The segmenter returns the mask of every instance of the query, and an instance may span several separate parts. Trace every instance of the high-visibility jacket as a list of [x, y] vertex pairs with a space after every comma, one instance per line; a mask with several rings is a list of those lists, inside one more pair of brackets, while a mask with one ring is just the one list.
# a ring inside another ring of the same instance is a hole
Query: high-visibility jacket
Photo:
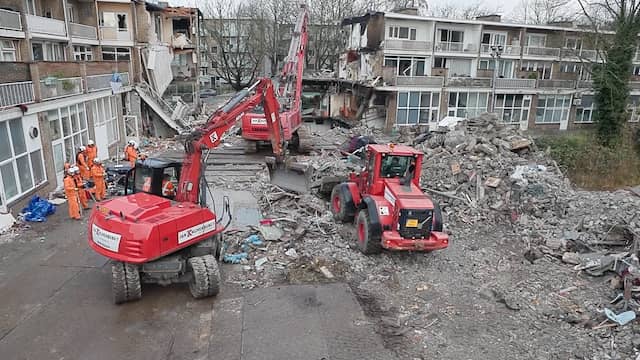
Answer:
[[100, 201], [104, 199], [106, 194], [106, 186], [104, 177], [105, 173], [102, 165], [94, 164], [91, 169], [91, 175], [93, 179], [95, 184], [95, 188], [94, 195], [97, 201]]
[[165, 180], [163, 181], [162, 190], [162, 195], [165, 196], [174, 196], [175, 194], [175, 188], [172, 182], [167, 180]]
[[89, 167], [93, 166], [93, 162], [94, 160], [97, 156], [97, 147], [94, 145], [88, 145], [86, 149], [86, 153], [87, 161]]
[[84, 152], [78, 152], [76, 158], [76, 163], [80, 171], [80, 174], [84, 180], [90, 178], [90, 168], [87, 162], [87, 160], [86, 156]]
[[72, 175], [65, 176], [63, 181], [65, 194], [67, 198], [68, 202], [68, 207], [69, 217], [75, 219], [80, 219], [80, 211], [76, 181]]
[[137, 151], [134, 146], [128, 144], [125, 148], [125, 160], [129, 161], [131, 164], [131, 166], [134, 166], [138, 156]]

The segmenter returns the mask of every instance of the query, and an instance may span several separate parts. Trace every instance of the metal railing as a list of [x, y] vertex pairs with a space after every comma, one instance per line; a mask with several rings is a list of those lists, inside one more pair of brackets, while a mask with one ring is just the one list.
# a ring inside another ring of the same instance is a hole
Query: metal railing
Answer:
[[18, 82], [12, 83], [0, 84], [0, 108], [22, 104], [26, 104], [34, 102], [34, 96], [33, 81], [25, 81], [23, 82]]
[[[90, 75], [86, 77], [86, 81], [87, 89], [90, 92], [108, 89], [112, 88], [111, 87], [111, 82], [112, 74], [102, 74], [100, 75]], [[119, 73], [122, 81], [122, 85], [125, 86], [129, 85], [129, 74], [126, 72], [122, 73]]]
[[436, 76], [397, 76], [395, 79], [395, 85], [400, 86], [433, 86], [442, 87], [444, 78]]
[[22, 31], [22, 26], [20, 13], [8, 10], [0, 9], [0, 29], [6, 29], [11, 30]]
[[408, 50], [431, 50], [432, 46], [431, 42], [425, 41], [406, 40], [396, 39], [386, 39], [385, 42], [385, 49]]
[[524, 49], [523, 55], [534, 56], [555, 57], [559, 57], [560, 55], [560, 48], [535, 47], [526, 46]]
[[29, 30], [34, 33], [48, 34], [49, 35], [66, 36], [66, 26], [64, 21], [55, 19], [32, 15], [30, 14], [26, 14], [26, 17]]
[[464, 43], [458, 42], [438, 42], [436, 45], [436, 49], [437, 51], [450, 52], [463, 52], [464, 50]]
[[100, 26], [100, 39], [103, 40], [126, 41], [132, 41], [133, 39], [132, 32], [128, 30], [124, 31], [116, 27]]
[[[503, 45], [503, 50], [502, 55], [510, 55], [519, 56], [520, 54], [520, 46], [508, 45]], [[495, 46], [497, 45], [487, 44], [481, 44], [480, 51], [484, 54], [488, 54], [492, 52], [491, 46]]]
[[537, 87], [540, 88], [557, 88], [570, 89], [574, 89], [576, 85], [576, 82], [572, 80], [549, 79], [540, 79], [538, 80], [537, 81]]
[[447, 79], [447, 87], [482, 87], [487, 88], [491, 87], [491, 78], [478, 78], [455, 77]]
[[74, 23], [70, 23], [70, 28], [71, 36], [77, 38], [87, 39], [92, 40], [97, 40], [97, 27], [87, 25]]
[[593, 86], [593, 81], [591, 80], [578, 80], [577, 83], [576, 88], [583, 89], [588, 88], [592, 88]]
[[71, 77], [69, 78], [49, 78], [40, 80], [40, 90], [42, 99], [51, 99], [74, 95], [80, 94], [83, 92], [82, 79], [81, 77]]
[[560, 54], [561, 58], [584, 59], [592, 61], [596, 61], [598, 57], [597, 50], [580, 49], [576, 49], [562, 48]]
[[536, 79], [516, 79], [496, 78], [495, 81], [495, 88], [523, 89], [534, 88], [536, 87]]

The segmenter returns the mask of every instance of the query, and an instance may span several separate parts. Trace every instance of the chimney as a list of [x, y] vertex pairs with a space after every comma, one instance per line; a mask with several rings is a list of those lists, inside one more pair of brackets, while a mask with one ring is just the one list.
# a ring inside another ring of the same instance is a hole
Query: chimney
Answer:
[[501, 22], [501, 15], [497, 14], [489, 14], [491, 15], [486, 15], [478, 16], [474, 19], [481, 21], [497, 22]]
[[405, 7], [401, 8], [397, 8], [393, 10], [392, 11], [392, 12], [397, 13], [411, 15], [418, 15], [418, 8], [414, 7]]

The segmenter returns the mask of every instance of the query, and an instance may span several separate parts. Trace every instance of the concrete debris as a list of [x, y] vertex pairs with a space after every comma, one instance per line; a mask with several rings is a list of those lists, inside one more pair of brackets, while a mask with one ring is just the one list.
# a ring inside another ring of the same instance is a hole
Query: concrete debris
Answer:
[[6, 214], [0, 214], [0, 234], [4, 234], [5, 233], [14, 225], [16, 221], [12, 214], [8, 213]]

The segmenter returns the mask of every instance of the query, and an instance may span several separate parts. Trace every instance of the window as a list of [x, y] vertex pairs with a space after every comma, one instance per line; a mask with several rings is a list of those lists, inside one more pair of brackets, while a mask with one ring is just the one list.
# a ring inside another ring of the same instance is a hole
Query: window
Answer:
[[440, 33], [439, 41], [441, 42], [454, 43], [461, 43], [463, 42], [464, 32], [462, 31], [451, 30], [445, 29], [439, 29], [439, 35]]
[[565, 73], [576, 73], [580, 71], [580, 65], [581, 64], [564, 62], [560, 64], [560, 72]]
[[64, 45], [60, 43], [45, 42], [41, 43], [32, 43], [32, 47], [33, 55], [35, 61], [65, 61]]
[[571, 96], [567, 95], [539, 95], [538, 97], [536, 113], [536, 123], [558, 123], [568, 120], [569, 111], [571, 99]]
[[434, 60], [434, 68], [446, 68], [447, 64], [447, 59], [442, 57], [435, 57]]
[[503, 94], [496, 94], [496, 100], [495, 111], [504, 123], [508, 123], [515, 124], [528, 121], [531, 99], [531, 95]]
[[130, 49], [128, 48], [123, 48], [117, 47], [119, 48], [107, 47], [102, 47], [103, 59], [104, 60], [130, 60]]
[[533, 47], [541, 47], [541, 48], [545, 47], [546, 39], [546, 35], [542, 34], [528, 34], [527, 37], [526, 42], [526, 46]]
[[13, 41], [7, 40], [1, 40], [0, 43], [0, 61], [17, 61], [17, 53], [16, 49], [15, 44]]
[[636, 95], [630, 95], [629, 98], [629, 102], [627, 105], [627, 110], [629, 114], [629, 122], [640, 122], [640, 96]]
[[465, 117], [474, 117], [478, 116], [482, 113], [487, 111], [488, 93], [484, 92], [449, 92], [448, 109], [448, 116]]
[[8, 120], [0, 123], [0, 177], [1, 191], [0, 198], [3, 204], [9, 203], [38, 186], [46, 180], [40, 142], [37, 142], [30, 147], [38, 146], [34, 149], [27, 146], [23, 125], [23, 120], [19, 118]]
[[47, 118], [52, 136], [52, 143], [54, 155], [54, 167], [60, 176], [63, 172], [64, 162], [75, 163], [76, 150], [80, 145], [87, 144], [88, 140], [88, 134], [87, 121], [84, 104], [81, 103], [52, 110], [47, 112]]
[[389, 38], [406, 39], [412, 40], [416, 40], [416, 29], [414, 28], [393, 26], [389, 27]]
[[571, 37], [567, 37], [565, 43], [565, 48], [578, 50], [582, 48], [582, 40], [581, 38]]
[[590, 95], [583, 95], [581, 99], [581, 104], [577, 105], [576, 112], [576, 116], [575, 123], [593, 123], [593, 113], [595, 109], [594, 96]]
[[400, 177], [404, 176], [409, 167], [410, 162], [414, 158], [411, 156], [404, 156], [390, 155], [382, 158], [380, 170], [380, 176], [387, 178], [396, 177]]
[[505, 45], [506, 43], [506, 34], [502, 33], [494, 33], [488, 32], [482, 34], [482, 38], [481, 42], [482, 44], [491, 45]]
[[90, 46], [81, 46], [75, 45], [74, 48], [74, 58], [77, 62], [78, 61], [84, 60], [89, 61], [93, 59], [93, 54]]
[[154, 18], [155, 33], [156, 33], [158, 40], [158, 41], [162, 41], [162, 36], [161, 17], [158, 15], [157, 14]]
[[399, 126], [407, 125], [426, 124], [438, 121], [439, 98], [439, 93], [435, 92], [398, 92], [398, 96], [396, 124]]
[[538, 79], [550, 79], [552, 72], [552, 64], [549, 62], [523, 61], [521, 68], [522, 71], [531, 72], [539, 72]]
[[469, 59], [452, 58], [448, 60], [446, 66], [448, 70], [448, 77], [471, 77], [471, 60]]
[[386, 56], [384, 66], [386, 67], [390, 67], [395, 69], [395, 74], [399, 76], [425, 76], [425, 71], [426, 57], [396, 57]]
[[[95, 123], [94, 126], [97, 128], [102, 126], [106, 126], [107, 143], [111, 145], [119, 141], [118, 113], [117, 104], [117, 100], [116, 96], [110, 96], [91, 101], [90, 106]], [[100, 136], [97, 133], [96, 136]]]
[[67, 20], [70, 22], [75, 23], [74, 8], [72, 4], [67, 4], [66, 13], [67, 11]]
[[634, 66], [633, 67], [632, 74], [636, 76], [640, 76], [640, 66], [636, 65]]
[[120, 31], [128, 31], [127, 18], [127, 14], [125, 13], [106, 12], [102, 12], [100, 18], [100, 26], [105, 27], [116, 28]]

